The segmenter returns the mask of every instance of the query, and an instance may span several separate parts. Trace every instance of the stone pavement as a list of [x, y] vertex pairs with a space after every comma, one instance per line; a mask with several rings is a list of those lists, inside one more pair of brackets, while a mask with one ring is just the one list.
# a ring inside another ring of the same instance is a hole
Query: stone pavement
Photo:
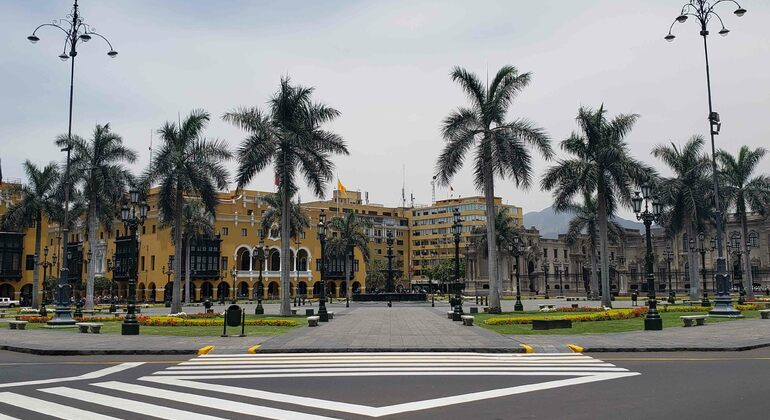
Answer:
[[268, 339], [260, 348], [259, 352], [320, 352], [373, 351], [472, 351], [495, 352], [521, 352], [522, 349], [517, 341], [482, 328], [463, 326], [461, 322], [453, 322], [446, 317], [447, 307], [434, 307], [405, 303], [389, 308], [381, 304], [358, 304], [348, 309], [335, 309], [334, 319], [315, 328], [303, 328], [287, 334]]

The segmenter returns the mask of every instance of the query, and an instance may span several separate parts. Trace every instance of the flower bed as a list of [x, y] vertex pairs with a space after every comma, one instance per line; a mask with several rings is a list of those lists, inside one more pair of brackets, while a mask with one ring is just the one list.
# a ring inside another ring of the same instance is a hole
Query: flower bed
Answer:
[[[658, 309], [662, 312], [707, 312], [712, 311], [713, 307], [696, 306], [682, 305], [670, 305], [666, 308]], [[740, 311], [752, 311], [756, 310], [761, 309], [760, 305], [753, 304], [749, 304], [739, 305], [734, 305], [734, 308]]]
[[544, 316], [501, 317], [489, 318], [483, 322], [487, 325], [530, 324], [535, 320], [562, 319], [570, 320], [576, 322], [589, 322], [596, 321], [617, 320], [635, 318], [641, 317], [645, 315], [647, 311], [647, 307], [641, 307], [633, 309], [615, 309], [587, 314]]
[[[151, 326], [167, 326], [171, 327], [178, 326], [222, 326], [222, 319], [195, 319], [178, 317], [164, 316], [140, 316], [137, 318], [140, 325]], [[299, 325], [296, 321], [292, 320], [274, 319], [251, 319], [246, 321], [246, 325], [251, 326], [266, 326], [291, 327]]]
[[600, 307], [579, 307], [575, 308], [571, 307], [560, 307], [555, 309], [558, 312], [602, 312], [606, 311], [604, 308]]

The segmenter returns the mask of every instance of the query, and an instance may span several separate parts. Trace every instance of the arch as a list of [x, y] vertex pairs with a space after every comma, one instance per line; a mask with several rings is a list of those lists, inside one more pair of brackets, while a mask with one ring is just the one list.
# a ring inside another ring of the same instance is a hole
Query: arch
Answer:
[[240, 298], [248, 298], [249, 296], [248, 292], [249, 286], [247, 282], [245, 281], [241, 281], [238, 285], [238, 292], [237, 296]]
[[355, 294], [360, 294], [361, 292], [361, 286], [360, 282], [356, 281], [355, 280], [352, 284], [352, 293]]
[[229, 288], [228, 284], [224, 282], [220, 282], [218, 286], [217, 287], [217, 299], [219, 300], [223, 300], [228, 298], [229, 296]]
[[320, 282], [315, 282], [313, 285], [313, 290], [312, 288], [313, 294], [313, 296], [319, 296], [320, 294]]
[[290, 249], [289, 254], [289, 264], [290, 270], [288, 271], [295, 271], [295, 254], [294, 250]]
[[537, 275], [535, 275], [535, 262], [531, 260], [527, 263], [527, 268], [529, 288], [529, 292], [537, 292], [537, 287], [536, 283], [537, 279]]
[[268, 298], [273, 299], [277, 297], [280, 291], [280, 289], [278, 283], [274, 281], [271, 281], [268, 285], [267, 291], [268, 293]]
[[250, 250], [246, 247], [241, 247], [237, 250], [236, 254], [237, 268], [242, 271], [247, 271], [251, 269], [251, 254]]
[[22, 286], [20, 290], [20, 296], [19, 298], [20, 302], [20, 306], [27, 306], [31, 303], [32, 295], [32, 286], [31, 284], [27, 284], [23, 286]]
[[751, 230], [748, 234], [748, 239], [747, 243], [753, 248], [755, 249], [759, 247], [760, 243], [759, 235], [757, 231], [753, 230]]
[[335, 282], [327, 282], [327, 287], [328, 295], [331, 296], [336, 296], [337, 290], [337, 286]]
[[142, 302], [146, 301], [146, 290], [145, 285], [144, 283], [140, 283], [137, 287], [137, 300]]
[[164, 288], [164, 300], [167, 301], [171, 301], [172, 297], [173, 289], [173, 282], [168, 282]]
[[208, 281], [204, 281], [201, 285], [201, 297], [200, 295], [201, 300], [211, 299], [213, 296], [213, 284]]
[[298, 291], [299, 295], [306, 295], [307, 293], [307, 283], [304, 281], [300, 281], [298, 285]]
[[346, 281], [342, 281], [340, 284], [340, 289], [339, 294], [340, 292], [340, 297], [346, 297], [347, 293], [347, 285]]
[[154, 303], [156, 300], [156, 294], [157, 294], [156, 290], [156, 286], [154, 282], [150, 282], [148, 286], [148, 297], [149, 301]]
[[268, 266], [270, 271], [280, 271], [280, 252], [278, 249], [274, 248], [270, 249], [268, 261]]
[[12, 285], [5, 283], [0, 285], [0, 297], [7, 297], [12, 299], [13, 300], [15, 296], [15, 289]]
[[309, 254], [307, 250], [305, 249], [300, 249], [297, 253], [297, 270], [300, 271], [308, 271]]

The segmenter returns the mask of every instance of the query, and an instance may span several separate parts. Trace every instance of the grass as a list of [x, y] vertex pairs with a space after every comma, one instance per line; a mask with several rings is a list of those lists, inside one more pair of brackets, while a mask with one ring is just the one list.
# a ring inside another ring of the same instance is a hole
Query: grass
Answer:
[[[643, 317], [620, 320], [583, 322], [572, 322], [572, 329], [562, 329], [534, 331], [531, 324], [488, 325], [484, 323], [485, 319], [500, 317], [530, 316], [539, 314], [551, 316], [556, 316], [560, 313], [549, 313], [545, 314], [538, 311], [529, 311], [525, 312], [512, 312], [500, 314], [476, 314], [475, 324], [500, 334], [523, 335], [541, 334], [546, 335], [571, 334], [599, 334], [643, 330], [644, 326]], [[695, 315], [706, 314], [706, 312], [660, 312], [664, 328], [682, 328], [683, 324], [679, 317], [683, 315]], [[759, 311], [745, 311], [741, 313], [747, 318], [759, 318]], [[736, 321], [736, 319], [716, 318], [711, 317], [706, 322], [710, 323]]]

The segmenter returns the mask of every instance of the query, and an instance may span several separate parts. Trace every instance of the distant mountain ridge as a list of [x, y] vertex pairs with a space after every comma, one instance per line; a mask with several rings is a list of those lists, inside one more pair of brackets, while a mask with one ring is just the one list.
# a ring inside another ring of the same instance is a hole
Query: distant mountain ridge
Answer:
[[[566, 234], [568, 229], [569, 222], [573, 216], [571, 213], [556, 213], [551, 206], [539, 211], [526, 212], [523, 216], [523, 225], [528, 228], [534, 226], [539, 230], [542, 237], [550, 239], [557, 239], [559, 234]], [[620, 217], [615, 217], [615, 221], [625, 228], [636, 229], [644, 229], [644, 224], [629, 220]]]

